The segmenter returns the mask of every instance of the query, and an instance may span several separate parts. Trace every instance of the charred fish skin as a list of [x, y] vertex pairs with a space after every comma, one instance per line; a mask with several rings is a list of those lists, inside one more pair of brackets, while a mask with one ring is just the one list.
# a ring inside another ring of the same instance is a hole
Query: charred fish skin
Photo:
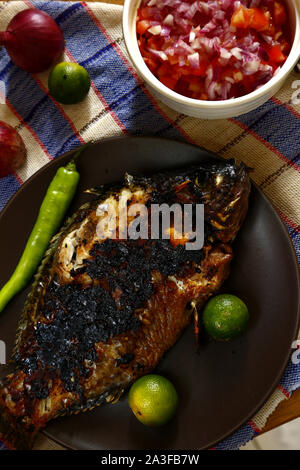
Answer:
[[[246, 167], [233, 161], [201, 165], [193, 168], [141, 178], [126, 175], [125, 184], [97, 189], [98, 197], [78, 210], [53, 240], [38, 271], [21, 318], [13, 359], [14, 370], [0, 382], [0, 404], [1, 420], [13, 433], [16, 446], [20, 448], [30, 447], [35, 435], [50, 420], [63, 415], [85, 411], [105, 402], [114, 402], [140, 376], [152, 371], [169, 348], [173, 346], [191, 320], [187, 305], [192, 303], [200, 308], [212, 294], [216, 292], [229, 274], [232, 252], [231, 245], [243, 222], [247, 212], [250, 183]], [[128, 206], [137, 202], [150, 206], [155, 203], [205, 204], [205, 243], [201, 250], [188, 252], [183, 244], [173, 245], [171, 240], [123, 240], [110, 238], [99, 240], [96, 229], [99, 221], [98, 204], [115, 205], [124, 193], [128, 197]]]

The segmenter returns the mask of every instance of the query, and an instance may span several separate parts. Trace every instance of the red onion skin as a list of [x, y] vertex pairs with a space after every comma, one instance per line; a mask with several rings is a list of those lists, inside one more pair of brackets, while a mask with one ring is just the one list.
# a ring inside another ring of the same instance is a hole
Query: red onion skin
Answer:
[[46, 13], [37, 9], [28, 9], [20, 12], [11, 20], [5, 32], [0, 32], [0, 45], [4, 45], [11, 59], [17, 66], [26, 71], [32, 73], [39, 73], [45, 71], [51, 67], [59, 58], [64, 49], [64, 37], [62, 32], [52, 17]]
[[0, 178], [7, 176], [17, 170], [25, 162], [26, 156], [26, 150], [25, 145], [21, 137], [13, 127], [2, 121], [0, 121]]

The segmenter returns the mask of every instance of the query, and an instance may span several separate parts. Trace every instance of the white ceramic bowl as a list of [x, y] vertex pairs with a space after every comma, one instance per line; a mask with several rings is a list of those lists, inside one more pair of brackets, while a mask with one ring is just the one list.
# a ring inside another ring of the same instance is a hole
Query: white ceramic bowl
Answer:
[[137, 43], [136, 30], [136, 15], [140, 0], [125, 0], [123, 12], [123, 32], [126, 46], [131, 60], [137, 72], [145, 81], [153, 92], [159, 99], [170, 107], [179, 112], [191, 116], [207, 119], [219, 119], [235, 117], [248, 112], [260, 106], [276, 93], [282, 86], [285, 80], [292, 70], [299, 59], [300, 55], [300, 0], [285, 0], [289, 12], [290, 30], [294, 37], [293, 45], [288, 58], [277, 75], [273, 77], [270, 81], [257, 90], [244, 96], [238, 98], [221, 101], [208, 101], [192, 99], [179, 94], [173, 91], [161, 83], [151, 72], [146, 65], [142, 57]]

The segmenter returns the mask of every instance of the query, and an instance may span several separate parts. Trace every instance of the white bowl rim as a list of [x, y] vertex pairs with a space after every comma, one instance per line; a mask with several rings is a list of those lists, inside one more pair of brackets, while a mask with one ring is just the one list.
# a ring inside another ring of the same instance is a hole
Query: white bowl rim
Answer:
[[126, 46], [130, 57], [135, 67], [145, 81], [149, 83], [154, 90], [158, 93], [169, 99], [174, 100], [178, 103], [197, 109], [218, 109], [235, 108], [260, 98], [271, 92], [273, 87], [287, 76], [295, 66], [300, 57], [300, 9], [297, 5], [297, 0], [290, 0], [295, 12], [295, 33], [292, 48], [286, 61], [277, 74], [270, 80], [258, 89], [252, 92], [237, 98], [233, 98], [225, 100], [215, 101], [193, 99], [180, 94], [163, 85], [152, 73], [147, 67], [137, 46], [139, 53], [139, 57], [143, 64], [141, 68], [131, 51], [131, 42], [128, 38], [130, 37], [129, 13], [132, 2], [136, 1], [137, 7], [141, 0], [125, 0], [123, 11], [123, 34]]

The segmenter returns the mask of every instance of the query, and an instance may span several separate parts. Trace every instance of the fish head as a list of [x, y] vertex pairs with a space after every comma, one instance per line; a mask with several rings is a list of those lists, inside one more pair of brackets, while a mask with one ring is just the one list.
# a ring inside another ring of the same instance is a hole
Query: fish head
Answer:
[[251, 185], [249, 177], [249, 169], [242, 163], [238, 164], [233, 160], [212, 164], [209, 170], [203, 165], [191, 175], [192, 189], [194, 191], [197, 201], [201, 201], [204, 205], [205, 217], [205, 222], [207, 234], [209, 241], [218, 240], [224, 243], [232, 242], [236, 236], [245, 218], [248, 208], [248, 201]]

